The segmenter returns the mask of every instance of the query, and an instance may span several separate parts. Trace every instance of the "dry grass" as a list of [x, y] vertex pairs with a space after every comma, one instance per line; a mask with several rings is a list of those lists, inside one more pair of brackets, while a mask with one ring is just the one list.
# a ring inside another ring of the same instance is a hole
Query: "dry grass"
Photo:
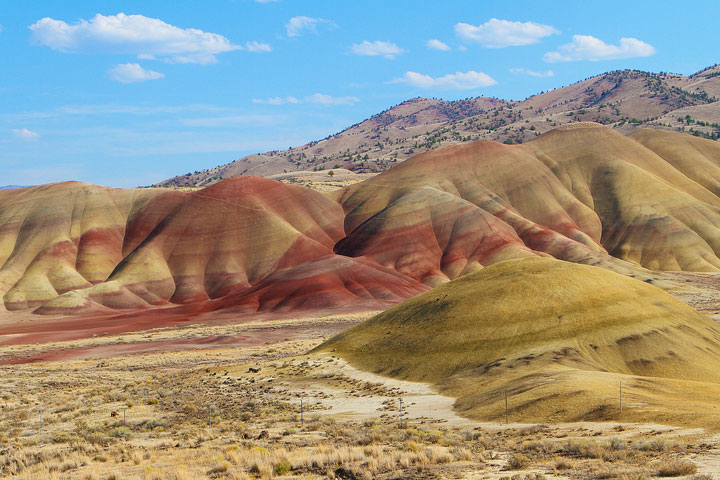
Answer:
[[697, 466], [692, 462], [686, 460], [668, 459], [664, 459], [657, 468], [657, 475], [660, 477], [674, 477], [695, 474], [697, 471]]
[[[349, 479], [461, 478], [465, 476], [506, 475], [508, 479], [536, 480], [555, 473], [571, 478], [648, 478], [662, 471], [689, 467], [679, 459], [713, 448], [703, 439], [669, 439], [662, 434], [641, 435], [630, 426], [597, 434], [586, 427], [559, 428], [543, 425], [521, 428], [483, 428], [470, 423], [451, 426], [424, 418], [410, 418], [400, 424], [393, 412], [359, 420], [322, 413], [324, 398], [305, 404], [304, 424], [300, 424], [297, 388], [306, 388], [308, 379], [325, 382], [326, 388], [352, 390], [365, 402], [377, 396], [392, 398], [403, 393], [389, 385], [325, 373], [319, 365], [335, 364], [300, 356], [320, 340], [289, 341], [270, 346], [159, 354], [0, 367], [0, 477], [23, 479], [154, 479], [191, 480], [211, 478], [234, 479], [330, 478]], [[209, 430], [207, 405], [212, 405], [213, 427]], [[261, 369], [258, 374], [248, 374], [248, 364]]]

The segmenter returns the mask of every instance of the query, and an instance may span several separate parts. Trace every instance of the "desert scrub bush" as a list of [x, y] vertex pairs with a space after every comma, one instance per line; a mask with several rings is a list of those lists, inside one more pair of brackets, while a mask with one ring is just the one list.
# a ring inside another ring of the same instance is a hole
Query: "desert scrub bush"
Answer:
[[608, 447], [611, 450], [617, 451], [619, 450], [623, 450], [627, 448], [627, 444], [624, 440], [614, 437], [609, 440]]
[[118, 427], [113, 429], [108, 432], [109, 437], [127, 439], [130, 437], [131, 432], [128, 426], [120, 426]]
[[668, 450], [668, 445], [665, 439], [659, 438], [648, 441], [643, 441], [636, 444], [635, 447], [638, 450], [643, 451], [662, 452]]
[[453, 462], [453, 457], [446, 447], [433, 446], [429, 446], [425, 450], [426, 455], [431, 463], [438, 464], [445, 464]]
[[508, 458], [506, 466], [505, 465], [504, 470], [519, 470], [525, 468], [531, 464], [531, 460], [524, 455], [519, 453], [514, 453]]
[[229, 471], [229, 464], [225, 463], [221, 464], [219, 464], [211, 468], [206, 472], [208, 476], [213, 475], [223, 474]]
[[524, 441], [521, 446], [521, 450], [526, 454], [535, 457], [541, 458], [546, 456], [550, 453], [554, 451], [554, 447], [551, 443], [542, 441]]
[[291, 465], [289, 461], [285, 460], [284, 460], [275, 464], [273, 469], [275, 474], [278, 475], [283, 475], [288, 473], [291, 469]]
[[555, 459], [552, 466], [553, 470], [557, 472], [558, 471], [570, 470], [570, 469], [574, 468], [574, 464], [571, 460], [564, 458], [560, 457]]
[[579, 458], [589, 458], [593, 459], [601, 457], [601, 450], [595, 442], [588, 440], [568, 440], [563, 449], [566, 454], [572, 456]]
[[672, 477], [689, 475], [697, 473], [697, 466], [692, 462], [685, 460], [671, 459], [669, 460], [663, 460], [657, 467], [657, 476], [662, 477]]

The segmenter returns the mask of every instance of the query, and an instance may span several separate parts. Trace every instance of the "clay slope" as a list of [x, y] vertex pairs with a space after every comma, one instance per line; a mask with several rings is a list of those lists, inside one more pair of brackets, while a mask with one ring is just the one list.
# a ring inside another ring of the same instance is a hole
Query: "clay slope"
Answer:
[[102, 316], [168, 306], [169, 313], [188, 317], [219, 310], [245, 315], [261, 312], [321, 311], [330, 308], [358, 309], [385, 308], [436, 286], [504, 260], [531, 257], [548, 257], [599, 266], [650, 281], [651, 270], [720, 271], [720, 149], [716, 142], [671, 132], [639, 131], [628, 137], [600, 124], [580, 123], [556, 129], [523, 145], [477, 142], [443, 148], [419, 155], [380, 175], [328, 194], [259, 177], [241, 176], [192, 192], [157, 189], [120, 190], [73, 183], [0, 191], [0, 296], [3, 308], [49, 314], [86, 313]]
[[340, 334], [315, 350], [343, 357], [357, 367], [393, 377], [433, 383], [444, 392], [458, 398], [455, 408], [472, 417], [491, 420], [504, 417], [505, 390], [509, 397], [513, 421], [552, 421], [618, 418], [618, 388], [621, 380], [625, 391], [625, 418], [662, 419], [685, 402], [698, 401], [694, 396], [705, 389], [720, 390], [720, 374], [716, 367], [720, 358], [720, 331], [715, 323], [656, 287], [600, 268], [547, 259], [534, 258], [503, 262], [418, 296]]
[[[479, 142], [449, 147], [422, 154], [363, 183], [353, 185], [335, 194], [345, 210], [345, 237], [334, 247], [339, 254], [350, 256], [365, 256], [432, 286], [479, 269], [503, 259], [541, 255], [577, 262], [604, 266], [628, 274], [631, 264], [657, 270], [719, 271], [720, 267], [720, 199], [716, 195], [720, 151], [715, 142], [670, 132], [640, 132], [632, 139], [599, 124], [579, 123], [557, 129], [523, 145], [507, 145], [491, 142]], [[635, 141], [648, 137], [663, 139], [675, 149], [662, 148], [661, 142]]]
[[5, 309], [16, 310], [35, 308], [37, 313], [110, 313], [115, 310], [132, 310], [171, 305], [194, 305], [192, 313], [234, 306], [249, 312], [293, 308], [310, 305], [382, 308], [428, 289], [417, 282], [366, 261], [337, 257], [331, 248], [343, 235], [343, 210], [338, 204], [318, 192], [257, 177], [245, 177], [230, 180], [197, 192], [172, 192], [156, 189], [123, 191], [76, 183], [58, 184], [0, 193], [0, 226], [0, 291]]
[[689, 76], [632, 70], [612, 71], [560, 88], [538, 94], [521, 101], [511, 101], [482, 97], [451, 101], [423, 98], [410, 99], [327, 138], [283, 151], [274, 151], [245, 157], [225, 165], [179, 176], [160, 182], [158, 186], [206, 186], [237, 175], [254, 175], [269, 176], [285, 172], [342, 168], [360, 172], [382, 172], [413, 156], [439, 147], [479, 140], [488, 140], [511, 143], [524, 143], [558, 126], [581, 121], [592, 121], [606, 125], [626, 134], [642, 128], [685, 131], [700, 136], [716, 139], [720, 136], [720, 67], [715, 65]]

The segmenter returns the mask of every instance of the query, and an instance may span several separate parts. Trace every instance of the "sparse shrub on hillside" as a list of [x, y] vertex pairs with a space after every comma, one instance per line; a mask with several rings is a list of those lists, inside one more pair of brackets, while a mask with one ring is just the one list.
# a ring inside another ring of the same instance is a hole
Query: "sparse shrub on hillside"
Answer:
[[672, 459], [670, 460], [663, 460], [657, 467], [657, 475], [660, 477], [672, 477], [690, 475], [697, 472], [697, 467], [692, 461]]

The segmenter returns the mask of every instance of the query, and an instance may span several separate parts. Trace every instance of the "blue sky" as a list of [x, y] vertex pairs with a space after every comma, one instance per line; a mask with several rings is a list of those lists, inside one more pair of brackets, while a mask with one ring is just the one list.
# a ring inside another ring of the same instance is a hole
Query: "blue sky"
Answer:
[[716, 52], [720, 37], [716, 0], [696, 1], [686, 6], [673, 1], [480, 1], [368, 0], [361, 2], [312, 0], [112, 1], [0, 1], [0, 168], [0, 184], [28, 185], [73, 179], [117, 187], [146, 185], [174, 175], [223, 164], [250, 153], [285, 148], [327, 136], [411, 97], [422, 96], [453, 99], [484, 95], [516, 100], [611, 70], [628, 68], [689, 74], [720, 61]]

